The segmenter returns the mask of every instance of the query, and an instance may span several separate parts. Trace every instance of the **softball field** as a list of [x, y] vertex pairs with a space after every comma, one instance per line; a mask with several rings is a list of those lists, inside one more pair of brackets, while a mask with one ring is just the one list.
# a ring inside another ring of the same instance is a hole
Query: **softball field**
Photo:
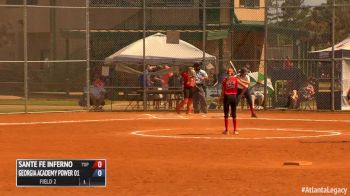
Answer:
[[[259, 119], [251, 118], [248, 112], [240, 111], [238, 115], [238, 125], [239, 135], [223, 135], [223, 113], [215, 113], [191, 115], [162, 112], [154, 113], [136, 112], [84, 112], [0, 115], [0, 133], [2, 177], [0, 181], [0, 195], [304, 195], [320, 188], [336, 191], [339, 196], [346, 193], [341, 191], [350, 188], [350, 113], [312, 112], [269, 112], [258, 112]], [[92, 187], [16, 187], [16, 159], [106, 159], [107, 186], [102, 188]], [[288, 162], [303, 165], [284, 165]], [[232, 124], [230, 119], [230, 129]]]

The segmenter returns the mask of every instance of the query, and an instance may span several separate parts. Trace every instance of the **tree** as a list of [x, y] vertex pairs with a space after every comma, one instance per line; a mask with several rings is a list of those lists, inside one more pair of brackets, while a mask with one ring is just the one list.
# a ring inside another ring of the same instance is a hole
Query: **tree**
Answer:
[[[310, 34], [309, 41], [311, 45], [316, 47], [316, 49], [320, 49], [331, 46], [332, 36], [332, 18], [333, 14], [332, 13], [333, 9], [332, 5], [334, 0], [327, 0], [327, 2], [320, 7], [316, 7], [312, 10], [311, 15], [307, 18], [305, 22], [308, 29], [311, 33]], [[349, 36], [350, 28], [350, 0], [335, 0], [335, 31], [334, 29], [335, 37], [335, 43], [339, 42]]]
[[294, 39], [296, 39], [292, 37], [297, 36], [298, 32], [306, 31], [305, 19], [310, 13], [310, 8], [303, 6], [305, 0], [269, 0], [269, 10], [268, 14], [269, 24], [279, 29], [284, 31], [280, 31], [276, 30], [270, 33], [269, 37], [269, 41], [270, 45], [278, 45], [276, 46], [285, 45], [291, 45]]
[[279, 24], [282, 26], [287, 27], [294, 27], [303, 28], [305, 23], [304, 22], [305, 18], [309, 15], [310, 11], [311, 10], [307, 7], [303, 6], [304, 2], [304, 0], [286, 0], [283, 4], [282, 2], [281, 8], [282, 12], [280, 17], [281, 21]]
[[267, 14], [268, 24], [276, 24], [278, 22], [279, 18], [280, 14], [279, 16], [280, 10], [280, 3], [278, 3], [282, 0], [268, 0], [268, 10]]

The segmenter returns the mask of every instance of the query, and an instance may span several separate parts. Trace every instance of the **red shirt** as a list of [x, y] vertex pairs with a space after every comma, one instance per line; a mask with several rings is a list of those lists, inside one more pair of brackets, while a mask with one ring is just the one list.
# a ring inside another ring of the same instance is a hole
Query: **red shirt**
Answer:
[[[183, 82], [184, 88], [193, 88], [193, 87], [188, 85], [188, 80], [190, 79], [191, 80], [195, 80], [195, 78], [190, 78], [187, 71], [186, 71], [182, 73]], [[194, 82], [196, 81], [191, 81]]]
[[[169, 78], [174, 75], [172, 74], [174, 73], [170, 72], [165, 74], [162, 76], [163, 83], [162, 81], [162, 86], [167, 87], [168, 86]], [[164, 69], [170, 69], [170, 67], [166, 65], [165, 64]]]
[[238, 85], [237, 78], [233, 77], [227, 77], [229, 78], [225, 78], [222, 82], [222, 84], [223, 90], [225, 95], [230, 95], [237, 94], [237, 87]]
[[93, 83], [93, 85], [97, 87], [102, 88], [104, 87], [104, 82], [100, 79], [96, 79]]

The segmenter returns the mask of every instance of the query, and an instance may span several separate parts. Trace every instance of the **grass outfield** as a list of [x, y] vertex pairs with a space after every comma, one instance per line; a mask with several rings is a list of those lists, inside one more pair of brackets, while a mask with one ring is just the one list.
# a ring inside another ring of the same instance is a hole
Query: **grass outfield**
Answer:
[[[49, 106], [78, 106], [79, 99], [54, 99], [36, 98], [32, 98], [34, 99], [29, 98], [28, 101], [28, 105], [32, 105]], [[24, 105], [24, 99], [15, 99], [17, 100], [11, 99], [0, 99], [0, 105]], [[109, 100], [105, 100], [106, 104], [111, 104], [111, 101]]]
[[[36, 98], [34, 99], [29, 99], [27, 103], [27, 108], [28, 112], [34, 112], [55, 111], [63, 111], [80, 110], [85, 109], [78, 105], [78, 99], [50, 99]], [[0, 99], [0, 113], [21, 113], [25, 111], [25, 103], [24, 99]], [[111, 103], [108, 100], [109, 104]]]

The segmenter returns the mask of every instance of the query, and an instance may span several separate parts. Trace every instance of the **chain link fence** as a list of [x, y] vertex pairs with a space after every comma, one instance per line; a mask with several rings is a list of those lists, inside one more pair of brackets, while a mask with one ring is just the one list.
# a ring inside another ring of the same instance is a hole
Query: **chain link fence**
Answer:
[[[238, 70], [245, 66], [249, 71], [251, 94], [255, 93], [252, 86], [263, 83], [262, 101], [256, 100], [256, 108], [299, 110], [349, 110], [350, 68], [350, 40], [346, 41], [350, 33], [350, 0], [321, 1], [316, 3], [310, 0], [299, 1], [273, 0], [140, 0], [129, 1], [117, 0], [0, 0], [0, 85], [0, 113], [27, 112], [66, 111], [97, 109], [89, 105], [102, 104], [104, 110], [132, 111], [155, 110], [175, 110], [176, 105], [182, 98], [181, 73], [196, 62], [202, 63], [202, 68], [209, 74], [209, 79], [206, 83], [206, 95], [208, 108], [213, 110], [221, 109], [218, 100], [226, 68], [232, 65]], [[88, 97], [101, 94], [92, 87], [97, 78], [104, 83], [104, 98], [102, 103]], [[238, 108], [245, 110], [247, 103], [243, 98]]]

